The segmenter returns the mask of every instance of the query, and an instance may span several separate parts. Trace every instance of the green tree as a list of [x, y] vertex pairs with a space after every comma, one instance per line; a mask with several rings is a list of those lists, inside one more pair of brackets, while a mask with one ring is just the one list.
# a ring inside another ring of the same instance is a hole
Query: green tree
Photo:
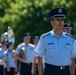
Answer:
[[[76, 1], [74, 0], [61, 0], [63, 1], [57, 0], [0, 0], [0, 29], [1, 27], [0, 35], [8, 29], [6, 28], [10, 25], [14, 30], [16, 39], [15, 45], [17, 46], [22, 40], [22, 37], [21, 36], [26, 32], [30, 32], [32, 37], [35, 35], [40, 35], [52, 29], [52, 28], [47, 17], [48, 12], [52, 9], [56, 7], [64, 7], [66, 8], [68, 12], [66, 20], [66, 22], [70, 21], [75, 26], [73, 27], [76, 28], [75, 23], [76, 25], [75, 15], [76, 17], [75, 10], [76, 12], [75, 7], [75, 5]], [[73, 30], [74, 34], [76, 32], [74, 31], [75, 29]]]

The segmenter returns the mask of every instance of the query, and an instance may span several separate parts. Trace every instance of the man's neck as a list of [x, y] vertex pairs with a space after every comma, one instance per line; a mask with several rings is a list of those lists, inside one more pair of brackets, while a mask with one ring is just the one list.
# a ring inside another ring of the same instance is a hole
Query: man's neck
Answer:
[[60, 37], [62, 34], [62, 30], [54, 30], [55, 34], [56, 32], [57, 37]]
[[29, 44], [30, 43], [26, 43], [24, 42], [27, 47]]

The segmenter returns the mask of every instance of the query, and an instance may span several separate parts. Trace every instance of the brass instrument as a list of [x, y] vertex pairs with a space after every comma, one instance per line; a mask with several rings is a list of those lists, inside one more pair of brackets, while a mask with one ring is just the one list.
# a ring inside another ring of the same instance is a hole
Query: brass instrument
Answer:
[[26, 53], [25, 55], [26, 52], [24, 47], [22, 47], [20, 51], [18, 56], [21, 58], [26, 58]]
[[1, 37], [1, 42], [6, 42], [7, 44], [8, 40], [8, 33], [6, 32], [2, 34]]
[[9, 25], [8, 28], [7, 32], [4, 32], [1, 36], [1, 42], [7, 42], [5, 43], [12, 42], [14, 45], [15, 40], [14, 31], [13, 30]]
[[14, 58], [18, 57], [17, 56], [15, 52], [13, 52], [12, 57]]
[[14, 49], [12, 55], [13, 58], [17, 58], [16, 51]]

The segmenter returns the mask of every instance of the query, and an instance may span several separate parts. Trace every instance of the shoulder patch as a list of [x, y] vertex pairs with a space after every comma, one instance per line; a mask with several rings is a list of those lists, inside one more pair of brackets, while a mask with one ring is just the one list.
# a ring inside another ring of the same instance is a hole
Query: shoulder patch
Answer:
[[67, 33], [65, 35], [69, 36], [74, 39], [74, 38], [71, 34]]
[[46, 33], [41, 36], [42, 38], [46, 36], [51, 34], [52, 33], [48, 32]]

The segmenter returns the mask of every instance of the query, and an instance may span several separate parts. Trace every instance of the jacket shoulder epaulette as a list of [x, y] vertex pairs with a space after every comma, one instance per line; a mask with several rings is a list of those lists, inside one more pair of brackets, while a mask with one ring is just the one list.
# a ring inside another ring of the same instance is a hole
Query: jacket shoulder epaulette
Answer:
[[42, 38], [46, 36], [51, 34], [52, 33], [48, 32], [46, 33], [45, 33], [41, 36]]
[[66, 34], [66, 35], [74, 39], [74, 38], [71, 34], [67, 33]]

